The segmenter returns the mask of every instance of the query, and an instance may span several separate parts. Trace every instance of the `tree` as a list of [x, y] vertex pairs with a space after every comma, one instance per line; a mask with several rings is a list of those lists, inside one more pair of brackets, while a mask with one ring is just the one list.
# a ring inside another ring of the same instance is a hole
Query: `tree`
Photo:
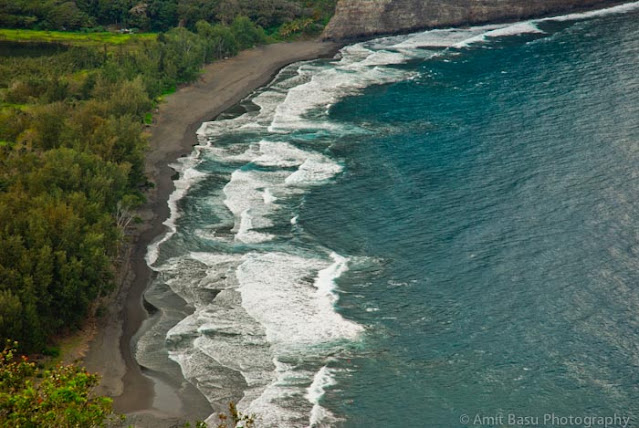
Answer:
[[238, 16], [233, 22], [231, 26], [231, 30], [241, 49], [244, 49], [252, 47], [257, 44], [265, 42], [265, 36], [263, 30], [259, 27], [255, 26], [248, 17], [242, 16]]
[[76, 30], [82, 27], [90, 27], [94, 25], [94, 23], [91, 18], [77, 7], [75, 2], [67, 1], [53, 8], [50, 13], [47, 14], [46, 18], [49, 25], [52, 29]]
[[242, 413], [238, 410], [236, 405], [232, 402], [230, 402], [229, 405], [228, 413], [220, 413], [217, 415], [219, 422], [216, 428], [228, 428], [232, 427], [245, 428], [255, 428], [255, 415], [247, 415]]
[[179, 81], [189, 81], [195, 79], [199, 72], [201, 66], [204, 62], [206, 54], [205, 43], [200, 37], [184, 28], [175, 28], [165, 34], [166, 42], [162, 45], [165, 50], [164, 59], [165, 72], [169, 76]]
[[151, 109], [152, 105], [151, 101], [148, 97], [145, 86], [140, 75], [131, 81], [121, 81], [111, 87], [110, 92], [109, 108], [112, 113], [117, 116], [131, 115], [138, 118], [142, 118], [143, 114]]
[[97, 10], [96, 14], [99, 22], [106, 24], [118, 24], [126, 26], [126, 21], [129, 15], [128, 12], [132, 5], [130, 1], [126, 0], [98, 0]]
[[238, 44], [231, 30], [226, 26], [219, 24], [212, 26], [206, 21], [201, 20], [197, 22], [196, 26], [198, 35], [206, 41], [206, 61], [210, 62], [215, 59], [219, 59], [231, 56], [236, 55], [239, 50]]
[[241, 10], [237, 0], [221, 0], [218, 6], [217, 13], [217, 17], [220, 22], [226, 25], [230, 24], [236, 16], [237, 17], [241, 12]]
[[216, 19], [216, 11], [218, 4], [218, 0], [179, 0], [177, 8], [180, 22], [181, 24], [190, 28], [193, 28], [194, 24], [199, 20], [212, 21]]
[[5, 337], [18, 337], [22, 332], [22, 304], [17, 296], [13, 295], [12, 290], [0, 290], [0, 336]]
[[147, 15], [151, 23], [151, 29], [155, 31], [166, 31], [177, 25], [177, 4], [176, 0], [152, 0], [148, 2]]
[[[33, 29], [80, 28], [98, 23], [132, 24], [134, 20], [153, 29], [166, 31], [156, 37], [131, 37], [129, 41], [112, 45], [110, 36], [98, 45], [81, 43], [77, 46], [46, 45], [33, 47], [21, 43], [16, 53], [0, 57], [0, 194], [0, 342], [6, 338], [18, 339], [24, 352], [42, 352], [53, 338], [79, 327], [94, 308], [95, 299], [115, 288], [114, 273], [119, 265], [120, 246], [126, 236], [126, 228], [135, 217], [134, 208], [142, 199], [142, 192], [149, 184], [145, 175], [144, 156], [147, 142], [143, 132], [143, 122], [159, 97], [175, 89], [178, 84], [197, 79], [203, 63], [235, 55], [239, 50], [264, 42], [266, 33], [255, 23], [263, 23], [273, 35], [288, 21], [288, 31], [310, 31], [336, 0], [0, 0], [0, 24]], [[186, 28], [175, 28], [179, 15], [195, 33]]]
[[47, 428], [70, 427], [103, 427], [109, 419], [113, 419], [112, 402], [110, 398], [94, 396], [92, 392], [99, 382], [99, 376], [88, 372], [74, 365], [60, 366], [48, 371], [37, 369], [35, 364], [28, 361], [27, 357], [18, 357], [15, 350], [17, 343], [9, 343], [0, 354], [0, 427], [36, 427]]

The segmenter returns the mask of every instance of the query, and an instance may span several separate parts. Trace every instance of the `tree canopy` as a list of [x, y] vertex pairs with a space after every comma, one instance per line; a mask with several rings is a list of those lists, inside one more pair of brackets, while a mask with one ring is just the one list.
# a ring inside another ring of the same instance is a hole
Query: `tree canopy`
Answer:
[[147, 0], [77, 0], [73, 1], [57, 0], [0, 0], [0, 27], [13, 28], [26, 28], [50, 30], [75, 30], [113, 25], [121, 27], [136, 28], [146, 31], [166, 31], [177, 26], [184, 26], [193, 30], [199, 20], [203, 20], [213, 24], [230, 25], [237, 16], [245, 16], [258, 25], [268, 30], [275, 29], [294, 20], [310, 19], [324, 25], [333, 12], [336, 0]]
[[[81, 16], [84, 23], [96, 24], [122, 20], [129, 12], [147, 17], [152, 28], [154, 16], [179, 16], [189, 26], [172, 28], [153, 39], [142, 37], [134, 43], [111, 45], [36, 45], [31, 51], [26, 45], [17, 45], [0, 58], [0, 338], [18, 340], [23, 351], [39, 352], [49, 346], [52, 337], [75, 330], [96, 308], [96, 300], [112, 291], [119, 257], [134, 207], [143, 202], [145, 189], [150, 185], [144, 173], [144, 157], [147, 144], [143, 126], [152, 120], [150, 113], [162, 95], [173, 90], [177, 85], [197, 78], [204, 63], [234, 55], [240, 50], [266, 42], [269, 37], [256, 20], [240, 13], [250, 13], [267, 23], [280, 22], [282, 4], [275, 0], [254, 2], [215, 0], [149, 1], [143, 8], [129, 1], [79, 0], [75, 2], [21, 0], [13, 2], [1, 1], [0, 20], [12, 18], [15, 25], [52, 27], [56, 13]], [[301, 10], [321, 2], [296, 3], [292, 10]]]

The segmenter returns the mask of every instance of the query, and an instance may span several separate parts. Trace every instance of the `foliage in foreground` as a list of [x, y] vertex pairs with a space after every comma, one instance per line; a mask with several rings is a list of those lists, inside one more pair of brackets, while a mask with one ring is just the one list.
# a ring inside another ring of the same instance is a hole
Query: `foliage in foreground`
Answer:
[[34, 363], [28, 361], [26, 357], [16, 357], [15, 344], [5, 348], [0, 354], [0, 427], [29, 427], [48, 428], [71, 427], [102, 427], [113, 416], [110, 398], [96, 397], [91, 394], [92, 389], [99, 383], [99, 377], [75, 366], [60, 366], [48, 371], [39, 370]]
[[219, 413], [218, 415], [219, 423], [216, 428], [230, 428], [234, 427], [243, 428], [256, 428], [255, 415], [247, 415], [239, 412], [236, 406], [232, 401], [229, 404], [228, 414], [224, 413]]

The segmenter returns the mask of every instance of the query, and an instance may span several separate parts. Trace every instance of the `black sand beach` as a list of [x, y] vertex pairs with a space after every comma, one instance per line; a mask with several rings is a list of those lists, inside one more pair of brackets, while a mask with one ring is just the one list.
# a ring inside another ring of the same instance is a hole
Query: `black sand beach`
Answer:
[[211, 120], [240, 101], [254, 90], [267, 83], [283, 67], [294, 62], [332, 56], [338, 49], [338, 44], [304, 41], [269, 45], [244, 51], [236, 57], [208, 65], [198, 81], [182, 88], [168, 97], [159, 108], [155, 123], [151, 128], [146, 164], [147, 174], [155, 186], [147, 196], [148, 201], [139, 214], [145, 222], [135, 234], [127, 264], [124, 268], [122, 285], [97, 332], [84, 359], [87, 369], [100, 373], [103, 379], [98, 392], [113, 397], [115, 411], [133, 416], [128, 422], [140, 426], [170, 426], [181, 421], [206, 418], [212, 411], [205, 398], [191, 384], [171, 385], [144, 374], [131, 353], [132, 340], [149, 314], [143, 305], [143, 293], [153, 275], [145, 260], [147, 246], [165, 231], [163, 223], [169, 215], [168, 199], [173, 190], [173, 170], [168, 166], [181, 156], [188, 154], [197, 142], [196, 133], [202, 122]]

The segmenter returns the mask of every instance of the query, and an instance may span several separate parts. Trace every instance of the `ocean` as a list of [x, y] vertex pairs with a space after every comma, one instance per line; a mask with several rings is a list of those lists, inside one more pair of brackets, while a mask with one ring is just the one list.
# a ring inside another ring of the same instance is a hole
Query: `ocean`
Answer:
[[170, 202], [169, 232], [150, 245], [147, 260], [157, 274], [145, 297], [157, 310], [135, 345], [137, 360], [149, 370], [183, 373], [216, 407], [234, 399], [264, 427], [391, 427], [530, 426], [538, 417], [536, 426], [604, 426], [604, 417], [629, 417], [639, 424], [639, 2], [604, 10], [508, 24], [437, 30], [371, 40], [344, 47], [335, 58], [298, 63], [285, 67], [271, 83], [216, 120], [202, 124], [194, 152], [174, 165], [179, 174]]

